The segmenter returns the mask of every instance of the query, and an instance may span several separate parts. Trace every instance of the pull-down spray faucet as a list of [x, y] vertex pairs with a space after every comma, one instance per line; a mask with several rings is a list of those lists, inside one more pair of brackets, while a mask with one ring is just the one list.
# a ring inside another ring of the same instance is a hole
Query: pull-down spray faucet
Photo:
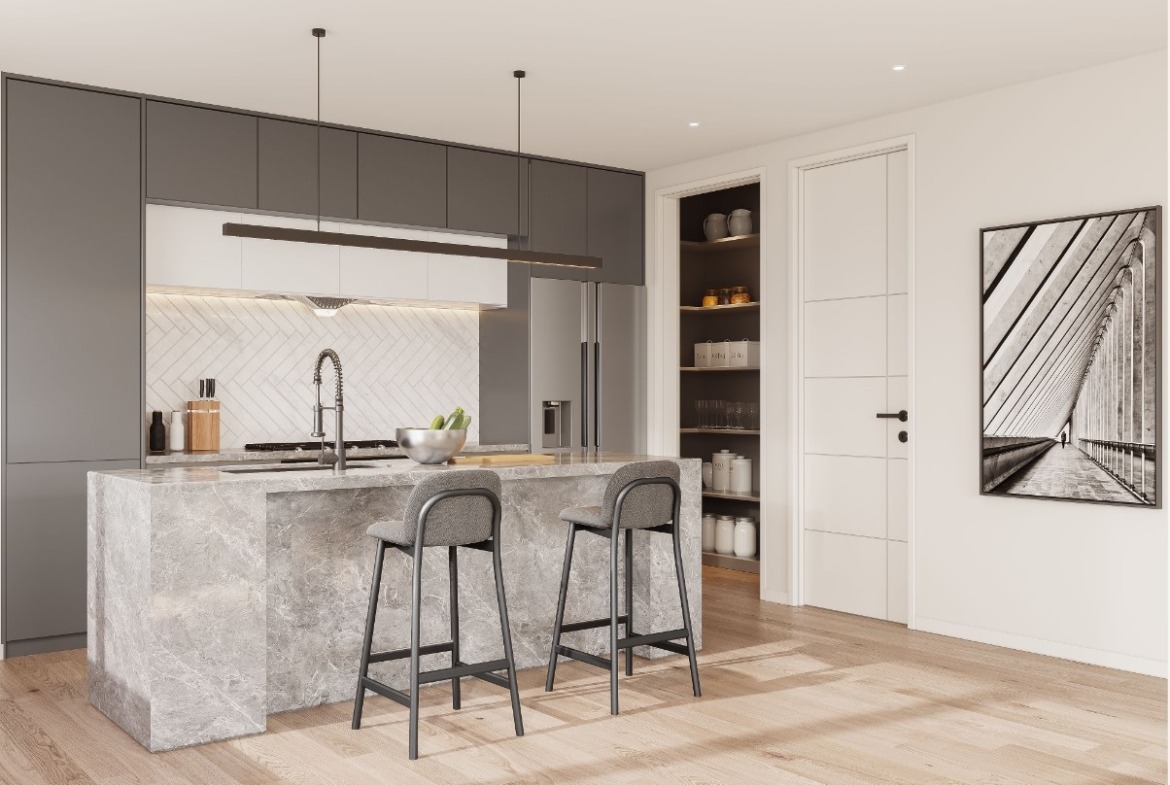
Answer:
[[[317, 357], [314, 369], [313, 378], [316, 394], [316, 401], [313, 411], [313, 431], [310, 436], [321, 438], [321, 453], [318, 461], [322, 466], [332, 463], [335, 474], [343, 473], [346, 468], [346, 459], [343, 430], [343, 375], [341, 362], [337, 353], [331, 349], [325, 349]], [[323, 362], [328, 358], [333, 366], [335, 377], [335, 401], [332, 407], [323, 406], [321, 398], [322, 372]], [[323, 412], [327, 409], [332, 409], [335, 413], [335, 437], [334, 454], [326, 456], [325, 435], [323, 424]]]

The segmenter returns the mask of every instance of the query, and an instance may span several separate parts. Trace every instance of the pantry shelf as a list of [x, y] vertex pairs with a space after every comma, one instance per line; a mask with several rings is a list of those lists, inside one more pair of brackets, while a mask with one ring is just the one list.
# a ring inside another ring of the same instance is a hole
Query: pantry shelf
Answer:
[[688, 372], [732, 372], [757, 371], [761, 370], [759, 366], [734, 366], [701, 367], [693, 366], [681, 366], [679, 371]]
[[762, 499], [755, 493], [748, 494], [725, 492], [718, 492], [710, 490], [703, 490], [701, 495], [706, 498], [743, 501], [746, 502], [759, 503]]
[[761, 433], [759, 430], [747, 429], [725, 428], [680, 428], [680, 434], [703, 434], [726, 435], [749, 436], [757, 436]]
[[754, 557], [745, 558], [729, 554], [722, 554], [704, 551], [702, 555], [702, 565], [738, 570], [743, 572], [760, 573], [759, 559]]
[[760, 244], [760, 234], [753, 234], [729, 237], [713, 241], [680, 241], [680, 250], [705, 254], [716, 253], [744, 248], [758, 248]]
[[683, 305], [679, 307], [682, 312], [699, 312], [722, 313], [738, 311], [758, 311], [760, 307], [760, 302], [752, 302], [750, 303], [740, 303], [709, 306], [699, 306]]

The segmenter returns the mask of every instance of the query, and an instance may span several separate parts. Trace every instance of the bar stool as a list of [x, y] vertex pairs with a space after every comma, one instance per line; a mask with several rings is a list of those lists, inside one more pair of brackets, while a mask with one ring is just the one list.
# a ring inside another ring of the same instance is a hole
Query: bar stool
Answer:
[[[470, 675], [510, 690], [516, 736], [524, 735], [500, 559], [500, 481], [498, 475], [488, 470], [444, 470], [420, 481], [408, 497], [403, 519], [373, 523], [366, 532], [378, 540], [352, 723], [352, 729], [360, 729], [365, 693], [367, 689], [410, 708], [408, 757], [414, 761], [418, 755], [418, 691], [421, 684], [450, 680], [452, 684], [452, 707], [457, 710], [461, 705], [460, 678]], [[459, 546], [491, 552], [505, 659], [469, 664], [460, 661], [457, 556]], [[409, 648], [371, 653], [384, 555], [388, 545], [413, 558], [413, 584], [411, 618], [411, 644]], [[451, 641], [424, 645], [420, 641], [421, 578], [424, 549], [430, 547], [448, 548]], [[368, 676], [370, 663], [410, 658], [409, 695]], [[451, 667], [419, 672], [420, 656], [449, 651]], [[492, 672], [506, 669], [507, 679]]]
[[[552, 692], [559, 654], [610, 671], [611, 715], [618, 715], [618, 652], [624, 648], [626, 676], [633, 674], [633, 647], [645, 645], [688, 656], [694, 696], [702, 697], [680, 548], [679, 520], [681, 501], [678, 464], [670, 461], [647, 461], [625, 465], [615, 472], [606, 486], [602, 505], [570, 508], [561, 511], [560, 518], [570, 524], [545, 689]], [[632, 534], [634, 530], [671, 534], [683, 622], [683, 628], [648, 634], [636, 634], [633, 625], [633, 549]], [[610, 613], [607, 618], [563, 623], [575, 537], [579, 530], [610, 538]], [[559, 643], [563, 633], [605, 626], [610, 628], [609, 660]], [[626, 582], [624, 614], [618, 615], [618, 562], [619, 540], [623, 535]], [[618, 635], [618, 625], [625, 626], [625, 638]], [[686, 646], [672, 642], [684, 638]]]

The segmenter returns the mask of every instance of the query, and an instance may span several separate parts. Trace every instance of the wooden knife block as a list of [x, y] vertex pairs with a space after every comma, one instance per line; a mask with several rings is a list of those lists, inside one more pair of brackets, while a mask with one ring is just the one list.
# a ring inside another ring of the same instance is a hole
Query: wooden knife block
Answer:
[[187, 402], [186, 450], [190, 452], [217, 452], [220, 448], [220, 402], [216, 400], [196, 400]]

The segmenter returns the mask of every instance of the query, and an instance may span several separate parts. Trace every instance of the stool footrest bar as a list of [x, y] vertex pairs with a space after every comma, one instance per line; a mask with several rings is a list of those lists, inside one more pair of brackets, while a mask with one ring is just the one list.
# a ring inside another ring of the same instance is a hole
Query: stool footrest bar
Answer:
[[409, 708], [410, 704], [410, 700], [407, 694], [388, 686], [381, 682], [367, 676], [361, 678], [361, 684], [364, 688], [369, 690]]
[[[656, 646], [663, 642], [686, 638], [687, 634], [685, 629], [678, 629], [663, 632], [640, 635], [635, 635], [624, 638], [619, 638], [618, 643], [618, 649], [630, 648], [638, 646], [647, 645]], [[680, 647], [685, 654], [686, 652], [685, 647]]]
[[610, 670], [610, 660], [605, 658], [590, 654], [567, 646], [559, 645], [557, 648], [557, 653], [575, 660], [601, 668], [606, 670]]
[[[370, 654], [368, 662], [373, 663], [409, 658], [411, 654], [410, 648], [406, 648]], [[426, 645], [420, 647], [420, 655], [426, 655], [440, 653], [447, 653], [453, 650], [453, 642]]]
[[500, 670], [507, 670], [509, 661], [502, 659], [483, 663], [463, 664], [452, 667], [423, 672], [419, 673], [419, 683], [424, 684], [455, 679], [465, 676], [472, 676]]
[[[562, 624], [561, 628], [561, 633], [563, 633], [610, 626], [610, 618], [601, 618], [599, 619], [589, 620]], [[622, 615], [618, 617], [618, 624], [628, 624], [628, 616]]]
[[685, 645], [671, 642], [658, 642], [660, 643], [647, 644], [654, 648], [657, 648], [666, 651], [685, 656], [689, 656], [690, 653], [688, 649]]
[[469, 674], [473, 677], [487, 682], [505, 689], [510, 689], [511, 685], [508, 679], [494, 673], [488, 672]]

